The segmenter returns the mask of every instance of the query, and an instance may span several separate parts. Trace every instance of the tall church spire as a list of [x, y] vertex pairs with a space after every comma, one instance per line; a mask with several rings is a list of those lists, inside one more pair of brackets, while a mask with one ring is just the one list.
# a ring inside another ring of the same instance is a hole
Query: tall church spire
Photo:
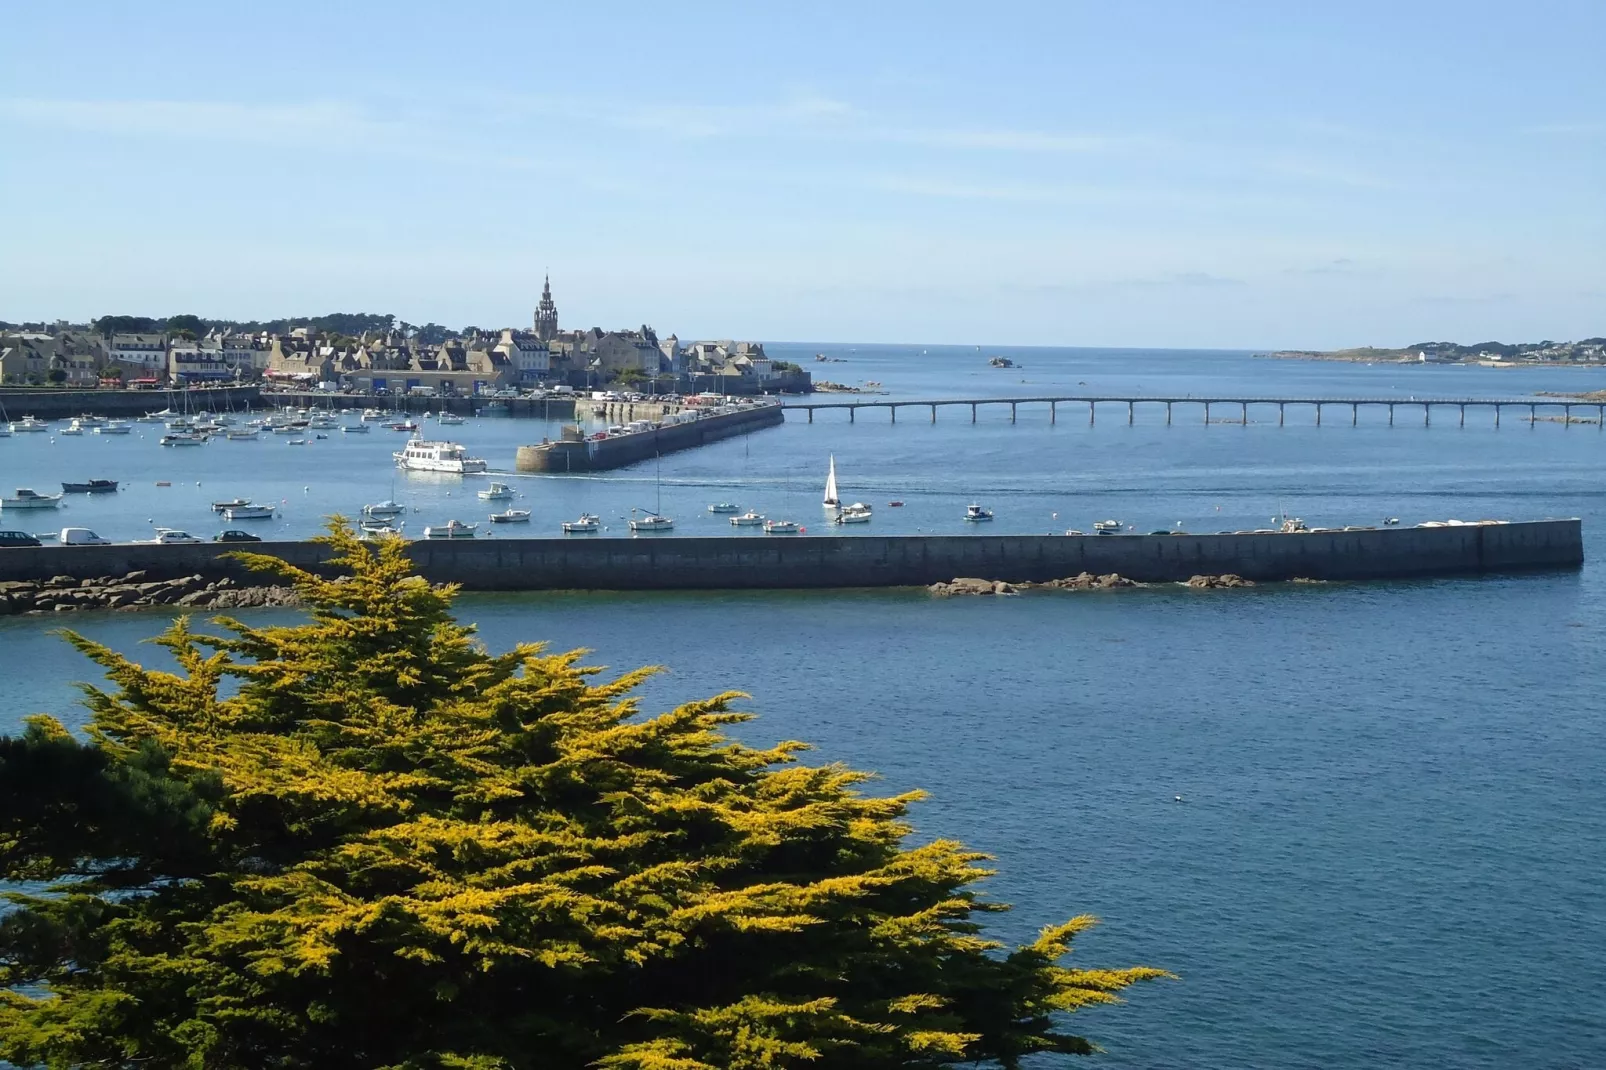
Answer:
[[558, 314], [551, 292], [549, 274], [545, 277], [542, 295], [534, 319], [535, 334], [542, 341], [550, 341], [557, 337], [558, 331]]

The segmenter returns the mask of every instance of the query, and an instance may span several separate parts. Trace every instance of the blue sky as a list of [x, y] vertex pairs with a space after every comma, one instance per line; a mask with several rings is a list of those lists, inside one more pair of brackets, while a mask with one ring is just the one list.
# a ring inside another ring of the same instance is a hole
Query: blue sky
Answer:
[[649, 324], [688, 337], [1075, 345], [1264, 347], [1564, 338], [1606, 333], [1606, 3], [1009, 3], [613, 4], [282, 2], [259, 5], [169, 1], [9, 5], [0, 78], [0, 319], [81, 318], [110, 312], [258, 317], [359, 309], [457, 325], [525, 323], [548, 269], [566, 326]]

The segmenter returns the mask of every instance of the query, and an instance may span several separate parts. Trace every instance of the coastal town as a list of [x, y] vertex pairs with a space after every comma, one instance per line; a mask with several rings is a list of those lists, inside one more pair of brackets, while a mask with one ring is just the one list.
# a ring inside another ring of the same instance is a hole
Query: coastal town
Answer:
[[528, 328], [422, 329], [387, 316], [317, 317], [325, 324], [284, 322], [278, 330], [257, 330], [191, 316], [155, 320], [138, 317], [105, 317], [90, 324], [0, 323], [0, 381], [9, 386], [120, 387], [160, 388], [253, 381], [270, 388], [320, 388], [367, 394], [423, 392], [444, 396], [467, 396], [559, 386], [583, 389], [618, 386], [646, 392], [697, 392], [709, 390], [738, 395], [810, 392], [811, 376], [795, 364], [771, 359], [757, 341], [709, 340], [686, 342], [645, 325], [630, 329], [562, 329], [548, 278]]
[[1596, 367], [1606, 366], [1606, 337], [1592, 337], [1576, 341], [1560, 342], [1549, 340], [1527, 343], [1484, 342], [1466, 345], [1450, 342], [1424, 342], [1398, 348], [1361, 347], [1328, 351], [1284, 350], [1265, 354], [1274, 359], [1333, 360], [1366, 363], [1418, 363], [1461, 364], [1503, 367], [1542, 365]]

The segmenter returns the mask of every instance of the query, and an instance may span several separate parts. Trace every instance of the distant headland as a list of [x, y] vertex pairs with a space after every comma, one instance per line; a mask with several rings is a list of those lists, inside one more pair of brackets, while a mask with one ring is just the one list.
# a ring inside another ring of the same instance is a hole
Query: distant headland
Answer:
[[1329, 351], [1283, 350], [1260, 355], [1275, 359], [1298, 359], [1331, 360], [1367, 363], [1456, 363], [1499, 367], [1534, 365], [1606, 366], [1606, 338], [1594, 337], [1570, 342], [1544, 341], [1525, 343], [1484, 342], [1468, 345], [1449, 342], [1422, 342], [1398, 348], [1359, 347]]

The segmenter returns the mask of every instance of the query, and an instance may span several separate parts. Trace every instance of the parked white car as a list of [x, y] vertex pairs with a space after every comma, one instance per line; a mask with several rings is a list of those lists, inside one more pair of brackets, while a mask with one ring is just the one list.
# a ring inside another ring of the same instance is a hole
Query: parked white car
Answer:
[[69, 527], [59, 530], [59, 544], [64, 546], [79, 545], [111, 545], [111, 540], [102, 537], [92, 530], [84, 527]]
[[203, 540], [184, 531], [175, 529], [158, 528], [156, 537], [148, 540], [136, 540], [136, 542], [147, 544], [200, 544]]

